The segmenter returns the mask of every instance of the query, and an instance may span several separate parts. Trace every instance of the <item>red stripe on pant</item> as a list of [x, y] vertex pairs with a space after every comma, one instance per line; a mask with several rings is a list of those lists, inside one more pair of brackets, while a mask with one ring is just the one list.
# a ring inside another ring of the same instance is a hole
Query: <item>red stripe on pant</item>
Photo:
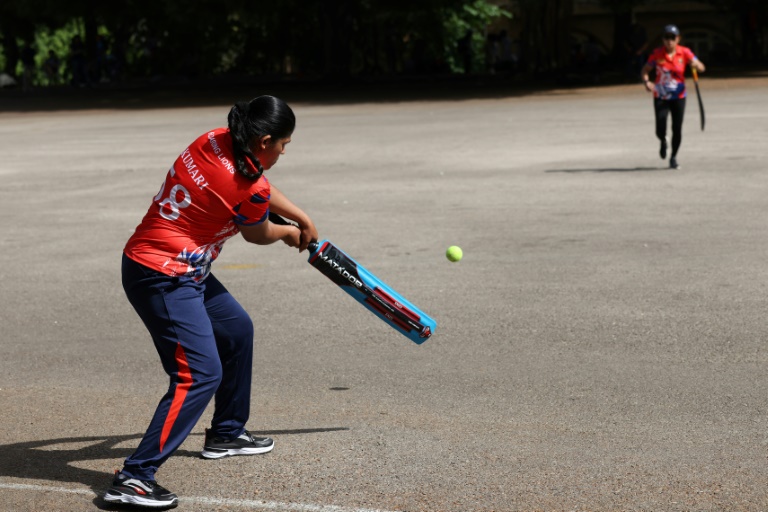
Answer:
[[174, 397], [161, 433], [159, 449], [161, 453], [174, 424], [179, 414], [187, 394], [192, 384], [192, 376], [188, 364], [187, 358], [182, 346], [178, 342], [175, 354], [175, 358], [178, 368], [178, 372], [177, 376], [178, 380], [174, 393]]

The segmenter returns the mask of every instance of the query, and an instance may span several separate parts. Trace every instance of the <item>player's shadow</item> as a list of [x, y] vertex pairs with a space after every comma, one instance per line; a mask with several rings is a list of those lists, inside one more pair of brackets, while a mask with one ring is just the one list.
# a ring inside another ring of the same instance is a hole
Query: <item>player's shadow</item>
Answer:
[[[102, 496], [111, 483], [111, 476], [102, 472], [78, 467], [74, 464], [89, 460], [116, 459], [119, 463], [132, 453], [143, 434], [130, 434], [132, 435], [73, 437], [24, 442], [0, 446], [0, 477], [25, 478], [37, 481], [51, 481], [81, 484], [89, 487], [94, 493], [94, 503], [100, 510], [126, 510], [126, 506], [115, 506], [103, 501]], [[287, 435], [347, 431], [348, 427], [318, 428], [251, 432], [255, 435], [266, 436]], [[200, 458], [200, 451], [180, 450], [173, 453], [173, 457], [189, 457]], [[203, 437], [201, 433], [189, 435]]]
[[617, 172], [639, 172], [658, 171], [669, 170], [669, 167], [665, 166], [659, 167], [631, 167], [621, 168], [617, 167], [601, 168], [564, 169], [553, 169], [544, 171], [547, 173], [594, 173]]

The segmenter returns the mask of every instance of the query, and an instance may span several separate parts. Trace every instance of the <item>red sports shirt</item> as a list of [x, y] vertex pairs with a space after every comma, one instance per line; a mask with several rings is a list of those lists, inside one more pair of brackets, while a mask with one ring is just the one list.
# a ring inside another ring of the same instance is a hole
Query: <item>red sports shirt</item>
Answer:
[[656, 48], [649, 56], [648, 63], [656, 66], [654, 96], [663, 100], [686, 98], [686, 93], [684, 75], [687, 65], [695, 59], [693, 52], [688, 48], [678, 44], [675, 52], [671, 55], [667, 54], [665, 47]]
[[[170, 169], [162, 186], [135, 232], [127, 242], [124, 253], [138, 263], [170, 276], [187, 275], [201, 281], [209, 274], [211, 264], [218, 256], [224, 243], [239, 232], [239, 225], [253, 225], [266, 221], [269, 211], [270, 185], [265, 175], [253, 182], [236, 171], [232, 151], [232, 138], [227, 128], [219, 128], [202, 135], [183, 151]], [[245, 161], [251, 171], [257, 171], [249, 162]]]

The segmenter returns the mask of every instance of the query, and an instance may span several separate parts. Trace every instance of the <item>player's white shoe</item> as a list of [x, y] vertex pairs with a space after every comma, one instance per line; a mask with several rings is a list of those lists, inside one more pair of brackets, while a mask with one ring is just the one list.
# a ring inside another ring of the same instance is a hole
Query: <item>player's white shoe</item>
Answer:
[[202, 457], [208, 459], [216, 459], [229, 456], [242, 455], [252, 455], [266, 453], [270, 451], [274, 448], [274, 441], [270, 438], [261, 438], [252, 436], [247, 430], [235, 439], [228, 440], [216, 436], [208, 429], [206, 429], [204, 447], [201, 453]]
[[120, 503], [149, 508], [172, 508], [178, 506], [178, 499], [177, 495], [169, 491], [158, 484], [153, 480], [140, 480], [131, 478], [119, 471], [116, 471], [112, 486], [106, 492], [103, 499], [107, 502], [112, 503]]

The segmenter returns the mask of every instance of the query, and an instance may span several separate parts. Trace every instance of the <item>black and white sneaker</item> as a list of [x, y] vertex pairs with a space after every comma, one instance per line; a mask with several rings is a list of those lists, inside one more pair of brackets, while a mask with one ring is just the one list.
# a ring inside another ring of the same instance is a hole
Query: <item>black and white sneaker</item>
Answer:
[[143, 507], [160, 509], [173, 508], [178, 505], [178, 499], [177, 495], [167, 490], [152, 480], [140, 480], [129, 477], [121, 472], [116, 471], [112, 486], [106, 492], [104, 496], [104, 501], [111, 503], [120, 503]]
[[672, 169], [680, 169], [681, 167], [674, 156], [670, 158], [669, 167]]
[[216, 459], [229, 456], [240, 455], [252, 455], [270, 452], [274, 447], [274, 441], [270, 438], [264, 438], [254, 437], [246, 430], [237, 438], [230, 440], [223, 439], [214, 435], [209, 429], [206, 429], [204, 447], [201, 453], [202, 457], [208, 459]]

